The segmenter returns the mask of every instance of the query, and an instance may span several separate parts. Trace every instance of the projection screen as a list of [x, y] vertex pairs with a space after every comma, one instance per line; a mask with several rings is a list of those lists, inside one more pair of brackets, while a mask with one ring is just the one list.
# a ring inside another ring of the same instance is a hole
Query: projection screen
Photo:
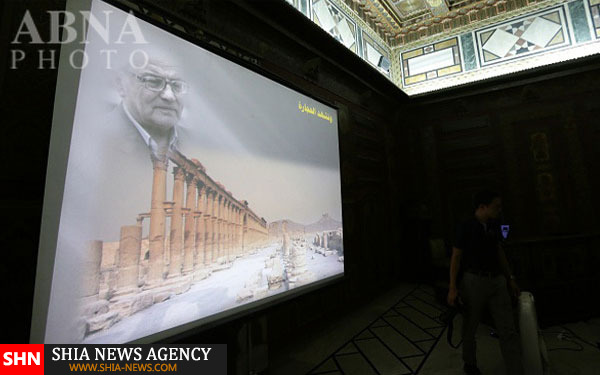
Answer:
[[[31, 341], [50, 343], [117, 343], [154, 341], [256, 309], [343, 276], [344, 259], [337, 117], [336, 109], [289, 88], [102, 1], [87, 2], [89, 13], [74, 8], [85, 2], [68, 3], [78, 20], [71, 27], [79, 32], [78, 39], [61, 50], [37, 274]], [[76, 25], [84, 17], [88, 22]]]

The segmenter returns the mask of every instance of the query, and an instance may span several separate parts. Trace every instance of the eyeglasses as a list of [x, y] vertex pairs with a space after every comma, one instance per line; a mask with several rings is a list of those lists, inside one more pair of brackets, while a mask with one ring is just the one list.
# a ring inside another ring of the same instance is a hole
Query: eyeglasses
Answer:
[[181, 80], [173, 80], [163, 77], [150, 74], [144, 74], [140, 75], [136, 75], [136, 77], [139, 81], [143, 83], [145, 88], [151, 91], [160, 92], [165, 89], [167, 83], [171, 88], [174, 94], [179, 95], [185, 94], [188, 90], [188, 86], [186, 82]]

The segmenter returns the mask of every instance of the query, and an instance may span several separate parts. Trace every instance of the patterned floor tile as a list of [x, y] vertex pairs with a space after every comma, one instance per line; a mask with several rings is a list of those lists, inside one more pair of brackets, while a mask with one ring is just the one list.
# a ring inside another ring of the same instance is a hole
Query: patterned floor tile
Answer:
[[346, 375], [352, 374], [363, 375], [375, 374], [406, 375], [414, 374], [423, 365], [431, 351], [444, 333], [444, 328], [437, 319], [442, 310], [435, 300], [435, 294], [432, 288], [422, 286], [415, 289], [360, 332], [333, 354], [325, 359], [308, 374], [311, 375], [335, 373]]

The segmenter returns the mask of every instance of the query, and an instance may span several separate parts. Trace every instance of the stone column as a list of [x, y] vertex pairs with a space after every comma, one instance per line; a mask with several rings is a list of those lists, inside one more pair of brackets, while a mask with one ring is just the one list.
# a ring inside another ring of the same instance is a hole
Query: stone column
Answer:
[[185, 220], [184, 243], [183, 272], [188, 273], [193, 269], [194, 259], [194, 249], [196, 236], [195, 231], [195, 219], [193, 211], [196, 206], [197, 186], [196, 181], [192, 173], [186, 176], [186, 184], [187, 188], [186, 197], [186, 208], [187, 210]]
[[251, 250], [252, 248], [253, 250], [255, 241], [256, 235], [255, 223], [252, 216], [250, 221], [249, 228], [249, 236], [248, 243]]
[[228, 227], [227, 220], [227, 211], [228, 201], [226, 197], [223, 197], [222, 208], [222, 222], [221, 220], [222, 226], [222, 256], [228, 259], [228, 240], [227, 225]]
[[226, 251], [228, 261], [230, 259], [232, 254], [231, 237], [231, 203], [228, 199], [226, 206], [226, 218], [225, 222], [226, 230]]
[[243, 221], [243, 216], [242, 218], [243, 212], [241, 208], [238, 211], [238, 245], [240, 253], [243, 255], [243, 242], [242, 238], [243, 232], [243, 225], [242, 227]]
[[243, 245], [242, 240], [242, 230], [243, 216], [242, 218], [243, 213], [242, 209], [238, 209], [237, 226], [236, 230], [237, 234], [237, 242], [240, 253], [242, 252]]
[[222, 242], [221, 245], [221, 256], [226, 258], [227, 260], [227, 200], [225, 196], [223, 196], [222, 204], [221, 221]]
[[253, 222], [252, 217], [250, 217], [250, 219], [248, 227], [248, 243], [249, 249], [252, 249], [253, 247], [255, 235], [254, 224], [254, 220]]
[[227, 246], [228, 248], [227, 242], [228, 238], [227, 231], [227, 209], [228, 201], [226, 197], [225, 196], [223, 197], [222, 208], [221, 223], [222, 237], [221, 256], [226, 258], [224, 259], [228, 259], [228, 251]]
[[225, 241], [226, 237], [225, 230], [225, 197], [221, 196], [219, 208], [219, 239], [220, 237], [219, 246], [219, 258], [225, 256]]
[[213, 198], [213, 210], [212, 214], [213, 228], [213, 234], [212, 238], [213, 238], [211, 258], [212, 262], [216, 261], [218, 258], [219, 233], [218, 222], [218, 213], [219, 197], [216, 191]]
[[283, 255], [287, 257], [289, 255], [290, 241], [289, 235], [287, 231], [287, 221], [283, 221], [282, 224], [282, 234], [283, 238], [282, 241], [282, 245]]
[[210, 244], [211, 234], [210, 208], [209, 201], [209, 188], [204, 189], [202, 210], [203, 212], [202, 218], [204, 225], [205, 231], [203, 244], [204, 258], [204, 264], [208, 266], [211, 262]]
[[173, 171], [174, 176], [173, 195], [173, 208], [171, 221], [170, 240], [170, 252], [169, 277], [175, 277], [181, 275], [183, 256], [182, 236], [183, 234], [183, 214], [182, 210], [184, 201], [184, 182], [185, 174], [183, 169], [179, 167], [175, 167]]
[[231, 202], [227, 202], [227, 259], [230, 260], [233, 255], [233, 239], [231, 235], [231, 216], [232, 204]]
[[323, 246], [326, 250], [328, 247], [328, 236], [327, 238], [328, 234], [325, 232], [323, 232]]
[[241, 235], [242, 245], [242, 254], [245, 254], [247, 245], [246, 243], [247, 239], [246, 240], [247, 222], [247, 216], [245, 212], [243, 212], [242, 215]]
[[195, 269], [200, 268], [199, 266], [205, 264], [204, 238], [204, 234], [205, 230], [204, 225], [204, 221], [202, 217], [204, 213], [204, 208], [202, 204], [202, 199], [205, 189], [204, 185], [199, 181], [198, 188], [198, 197], [197, 204], [195, 210], [194, 216], [196, 217], [196, 230], [195, 228], [196, 236], [195, 246], [196, 252], [196, 259], [194, 267]]
[[104, 242], [97, 240], [90, 241], [85, 259], [82, 275], [83, 281], [82, 279], [80, 294], [83, 297], [90, 297], [98, 294], [99, 290], [101, 270], [102, 248]]
[[121, 291], [129, 289], [134, 289], [138, 287], [139, 264], [141, 251], [142, 229], [142, 225], [121, 226], [118, 260], [117, 287]]
[[229, 216], [230, 202], [227, 198], [224, 205], [224, 217], [223, 221], [225, 238], [224, 243], [224, 255], [228, 261], [230, 258], [230, 248], [229, 227]]
[[238, 207], [234, 205], [233, 207], [232, 218], [232, 245], [234, 252], [235, 253], [237, 257], [239, 255], [238, 236]]
[[217, 193], [213, 191], [211, 199], [209, 203], [211, 207], [211, 215], [210, 219], [211, 223], [211, 237], [210, 235], [211, 243], [210, 247], [211, 251], [211, 264], [217, 259], [217, 251], [218, 247], [217, 238], [218, 234], [217, 229]]
[[153, 180], [150, 215], [149, 252], [149, 267], [147, 279], [149, 284], [154, 285], [162, 282], [164, 270], [164, 250], [165, 228], [165, 221], [166, 217], [164, 207], [164, 203], [166, 199], [166, 178], [168, 162], [167, 158], [161, 159], [152, 155], [153, 169]]
[[240, 254], [239, 232], [239, 209], [238, 207], [234, 207], [234, 244], [235, 252], [236, 256]]
[[230, 224], [230, 228], [231, 248], [231, 252], [234, 259], [237, 255], [237, 251], [235, 231], [236, 209], [235, 205], [233, 202], [231, 207]]
[[217, 241], [216, 245], [217, 253], [217, 259], [221, 257], [223, 253], [223, 230], [222, 221], [224, 197], [220, 194], [217, 199], [217, 211], [216, 215], [217, 219], [217, 234], [216, 239]]

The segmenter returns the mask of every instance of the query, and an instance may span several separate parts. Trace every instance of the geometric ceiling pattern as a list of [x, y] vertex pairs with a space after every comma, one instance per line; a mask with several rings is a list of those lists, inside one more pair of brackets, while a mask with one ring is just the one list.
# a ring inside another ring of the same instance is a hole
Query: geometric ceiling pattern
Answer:
[[539, 1], [531, 0], [395, 0], [343, 0], [358, 16], [366, 20], [388, 43], [392, 47], [408, 44], [426, 38], [441, 34], [446, 34], [450, 31], [475, 23], [480, 23], [492, 18], [520, 9], [525, 9], [535, 6]]
[[[401, 71], [396, 82], [402, 84], [401, 88], [409, 95], [417, 95], [458, 86], [504, 75], [579, 58], [600, 53], [600, 40], [594, 30], [593, 11], [588, 0], [575, 0], [559, 4], [547, 4], [547, 8], [521, 15], [463, 32], [455, 36], [459, 41], [461, 70], [456, 69], [455, 73], [425, 79], [410, 85], [410, 71]], [[431, 58], [421, 57], [420, 66], [428, 62], [435, 69], [440, 62], [440, 57], [430, 53]], [[406, 67], [403, 59], [399, 65]], [[400, 55], [405, 56], [407, 52], [401, 51]], [[446, 59], [448, 65], [453, 62]]]
[[534, 15], [523, 17], [480, 30], [476, 32], [478, 43], [481, 47], [479, 51], [479, 60], [482, 66], [490, 65], [544, 51], [555, 48], [559, 48], [570, 44], [570, 35], [563, 6]]
[[597, 38], [600, 38], [600, 0], [590, 0], [590, 8], [592, 12], [593, 22], [593, 26], [595, 34]]
[[332, 0], [286, 0], [335, 38], [386, 76], [408, 95], [419, 95], [450, 88], [499, 76], [600, 53], [600, 0]]
[[[531, 0], [401, 0], [340, 0], [359, 18], [365, 22], [369, 28], [378, 34], [391, 47], [405, 45], [426, 38], [445, 33], [470, 24], [484, 21], [490, 18], [517, 10], [535, 6], [539, 1]], [[285, 0], [305, 13], [310, 6], [310, 0]]]

